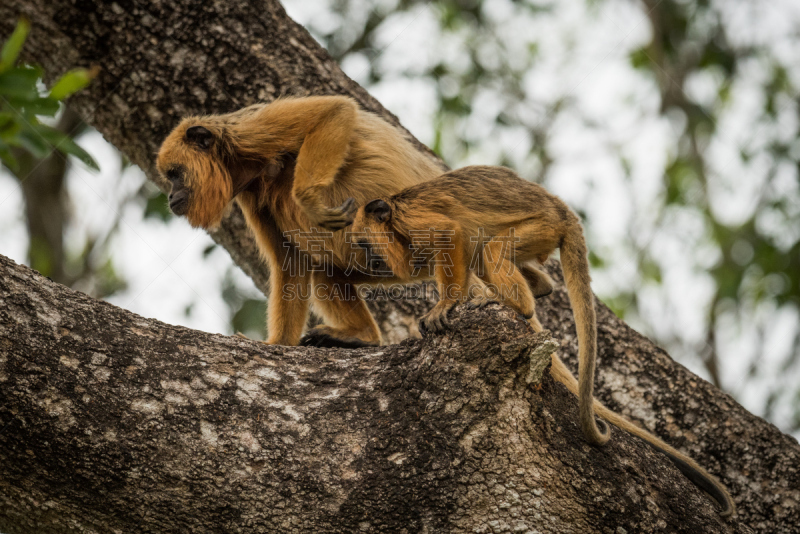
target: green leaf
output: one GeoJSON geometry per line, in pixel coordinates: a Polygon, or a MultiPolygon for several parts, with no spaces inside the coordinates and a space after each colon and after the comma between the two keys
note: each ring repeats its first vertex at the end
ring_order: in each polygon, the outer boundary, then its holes
{"type": "Polygon", "coordinates": [[[0,158],[5,166],[13,172],[17,172],[19,169],[18,163],[16,159],[11,152],[10,148],[7,144],[0,141],[0,158]]]}
{"type": "Polygon", "coordinates": [[[21,17],[17,24],[15,30],[3,46],[2,51],[0,51],[0,74],[16,63],[23,45],[30,30],[30,23],[25,17],[21,17]]]}
{"type": "Polygon", "coordinates": [[[29,122],[33,122],[36,115],[42,115],[52,117],[57,113],[60,108],[58,101],[45,97],[39,97],[31,100],[9,99],[13,107],[21,108],[23,114],[29,122]]]}
{"type": "Polygon", "coordinates": [[[59,144],[58,148],[62,153],[74,156],[84,163],[86,165],[95,171],[99,171],[99,167],[95,160],[82,148],[70,138],[67,138],[63,143],[59,144]]]}
{"type": "Polygon", "coordinates": [[[98,72],[98,68],[89,69],[78,68],[69,71],[56,81],[50,91],[49,97],[60,101],[73,94],[88,85],[98,72]]]}
{"type": "Polygon", "coordinates": [[[43,73],[40,67],[25,65],[15,66],[26,38],[30,30],[30,23],[23,17],[0,51],[0,160],[14,171],[18,166],[10,148],[21,147],[37,158],[47,157],[55,149],[66,155],[73,155],[94,170],[100,170],[95,160],[70,137],[49,126],[41,124],[38,116],[55,116],[60,108],[60,101],[86,86],[97,73],[97,69],[73,69],[62,76],[52,87],[48,96],[42,96],[38,85],[43,73]]]}
{"type": "Polygon", "coordinates": [[[590,264],[592,268],[601,268],[605,267],[606,263],[603,258],[592,251],[589,251],[588,256],[590,264]]]}
{"type": "Polygon", "coordinates": [[[652,61],[648,55],[648,51],[646,47],[635,50],[629,54],[629,58],[631,65],[634,69],[639,69],[652,68],[652,61]]]}
{"type": "Polygon", "coordinates": [[[643,258],[640,262],[639,269],[640,273],[644,279],[655,281],[656,283],[661,284],[662,282],[662,274],[660,266],[649,258],[643,258]]]}
{"type": "Polygon", "coordinates": [[[97,298],[104,299],[126,288],[127,284],[126,280],[118,274],[110,257],[101,267],[95,270],[96,278],[96,284],[95,293],[97,298]]]}
{"type": "Polygon", "coordinates": [[[53,275],[55,260],[53,251],[45,238],[38,236],[32,236],[30,241],[29,250],[30,267],[37,271],[44,276],[49,277],[53,275]]]}
{"type": "Polygon", "coordinates": [[[37,132],[29,127],[23,127],[15,140],[19,146],[21,146],[30,152],[37,158],[45,158],[51,151],[51,145],[37,132]]]}
{"type": "Polygon", "coordinates": [[[9,112],[0,112],[0,140],[8,142],[12,141],[20,131],[21,127],[17,120],[18,116],[9,112]]]}
{"type": "Polygon", "coordinates": [[[238,310],[234,315],[232,319],[232,327],[235,332],[242,332],[253,337],[263,338],[264,318],[266,314],[266,303],[264,300],[246,299],[238,310]]]}
{"type": "Polygon", "coordinates": [[[34,99],[40,97],[36,84],[41,75],[41,70],[36,68],[22,67],[16,67],[0,74],[0,95],[7,98],[34,99]]]}
{"type": "Polygon", "coordinates": [[[56,149],[66,155],[72,155],[76,157],[85,164],[94,170],[99,170],[99,167],[93,158],[69,136],[57,130],[45,125],[39,125],[36,131],[56,149]]]}
{"type": "Polygon", "coordinates": [[[604,296],[602,300],[612,311],[616,315],[622,320],[628,312],[635,312],[637,307],[635,298],[633,293],[627,292],[623,292],[619,294],[611,296],[604,296]]]}

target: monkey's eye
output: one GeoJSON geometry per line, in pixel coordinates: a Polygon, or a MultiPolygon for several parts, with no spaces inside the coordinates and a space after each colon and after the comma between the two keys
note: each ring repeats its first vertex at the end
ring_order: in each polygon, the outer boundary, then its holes
{"type": "Polygon", "coordinates": [[[357,241],[357,245],[363,249],[367,250],[371,248],[370,244],[367,240],[361,239],[357,241]]]}
{"type": "Polygon", "coordinates": [[[179,168],[174,167],[169,169],[166,173],[166,178],[173,184],[181,180],[181,173],[179,168]]]}

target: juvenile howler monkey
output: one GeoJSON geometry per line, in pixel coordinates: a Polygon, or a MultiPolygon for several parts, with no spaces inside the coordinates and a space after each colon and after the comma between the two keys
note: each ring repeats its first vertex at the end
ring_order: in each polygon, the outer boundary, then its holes
{"type": "Polygon", "coordinates": [[[392,126],[373,113],[360,110],[354,100],[339,95],[280,99],[268,104],[258,104],[227,114],[185,118],[167,137],[160,148],[156,167],[172,185],[168,204],[176,215],[185,215],[194,227],[216,227],[232,200],[238,203],[270,268],[267,344],[298,345],[306,322],[309,300],[313,298],[316,310],[326,323],[306,333],[302,344],[321,346],[359,346],[380,344],[380,330],[353,285],[371,279],[359,272],[347,272],[354,251],[340,230],[351,222],[357,206],[370,199],[391,194],[441,174],[442,170],[414,147],[392,126]]]}
{"type": "Polygon", "coordinates": [[[579,382],[570,372],[556,354],[552,355],[551,375],[578,396],[581,428],[589,442],[600,445],[609,439],[609,427],[602,421],[599,429],[593,413],[643,439],[668,456],[687,477],[713,497],[722,506],[722,515],[730,515],[735,505],[724,486],[691,459],[605,407],[592,397],[596,351],[596,324],[593,294],[591,290],[587,252],[579,219],[563,202],[540,186],[522,179],[509,169],[486,166],[472,166],[449,172],[434,180],[416,185],[394,195],[371,201],[358,210],[351,231],[354,241],[367,252],[367,265],[404,282],[422,278],[435,278],[441,299],[420,321],[421,331],[439,331],[447,325],[447,312],[457,303],[468,301],[469,307],[480,307],[494,301],[502,302],[529,320],[536,332],[543,329],[535,314],[534,288],[551,287],[549,277],[534,267],[531,262],[543,263],[556,249],[560,249],[562,269],[577,328],[579,343],[579,382]],[[470,272],[485,281],[486,289],[479,295],[468,295],[470,272]]]}

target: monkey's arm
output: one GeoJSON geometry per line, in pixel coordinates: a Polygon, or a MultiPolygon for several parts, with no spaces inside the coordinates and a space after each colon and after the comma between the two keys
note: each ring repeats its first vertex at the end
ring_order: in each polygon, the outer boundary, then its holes
{"type": "Polygon", "coordinates": [[[326,205],[326,195],[347,155],[359,112],[354,101],[338,95],[297,99],[278,100],[264,108],[254,119],[263,130],[255,133],[256,137],[265,136],[262,146],[269,146],[267,152],[292,152],[297,154],[292,191],[292,197],[310,220],[311,225],[333,230],[339,230],[351,222],[357,207],[353,201],[347,202],[341,206],[331,208],[326,205]]]}
{"type": "Polygon", "coordinates": [[[434,255],[429,266],[433,267],[439,293],[439,301],[430,311],[420,319],[420,329],[423,333],[440,331],[448,325],[447,315],[450,309],[460,302],[466,299],[466,294],[469,271],[460,226],[452,221],[447,221],[430,225],[436,229],[430,232],[429,242],[434,255]]]}
{"type": "Polygon", "coordinates": [[[303,329],[307,321],[310,295],[310,272],[301,272],[304,266],[302,261],[292,261],[291,267],[295,272],[285,268],[270,269],[270,291],[267,316],[267,344],[294,346],[299,343],[303,329]]]}
{"type": "Polygon", "coordinates": [[[531,264],[522,264],[517,267],[528,284],[533,295],[537,299],[550,295],[553,291],[555,284],[548,274],[531,264]]]}
{"type": "Polygon", "coordinates": [[[268,299],[267,326],[268,344],[289,345],[293,346],[298,344],[307,319],[309,305],[311,273],[299,250],[282,234],[275,221],[267,211],[258,209],[256,195],[247,191],[236,197],[249,226],[253,231],[258,246],[267,261],[269,268],[270,293],[268,299]]]}

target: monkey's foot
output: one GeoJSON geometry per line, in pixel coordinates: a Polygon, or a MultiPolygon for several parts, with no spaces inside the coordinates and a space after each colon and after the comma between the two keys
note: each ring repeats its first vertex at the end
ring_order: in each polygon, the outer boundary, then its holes
{"type": "Polygon", "coordinates": [[[431,310],[420,319],[419,324],[420,333],[424,336],[428,333],[434,333],[439,332],[445,329],[449,326],[448,313],[452,306],[448,305],[440,306],[441,302],[440,302],[431,310]]]}
{"type": "Polygon", "coordinates": [[[537,299],[543,298],[548,296],[552,294],[554,290],[552,287],[548,287],[550,288],[542,289],[538,292],[534,292],[534,298],[537,299]]]}
{"type": "Polygon", "coordinates": [[[357,348],[374,346],[378,346],[379,342],[369,342],[354,336],[341,336],[340,333],[329,327],[322,326],[313,328],[306,333],[299,342],[299,346],[304,346],[324,348],[357,348]]]}
{"type": "Polygon", "coordinates": [[[533,310],[528,311],[519,309],[516,302],[512,301],[508,301],[502,302],[483,295],[478,296],[473,298],[465,304],[466,308],[471,310],[476,309],[481,309],[490,304],[506,304],[514,310],[519,318],[525,321],[535,320],[535,311],[533,310]]]}
{"type": "Polygon", "coordinates": [[[355,199],[351,197],[346,200],[342,205],[334,208],[324,208],[312,218],[312,226],[317,226],[328,230],[335,231],[340,230],[352,224],[358,208],[355,199]]]}
{"type": "Polygon", "coordinates": [[[481,309],[485,307],[490,304],[499,304],[499,301],[488,297],[483,295],[475,297],[466,303],[466,308],[471,310],[476,309],[481,309]]]}
{"type": "Polygon", "coordinates": [[[530,324],[534,331],[535,332],[540,332],[544,330],[544,329],[540,322],[536,316],[535,313],[533,316],[528,319],[528,323],[530,324]]]}

